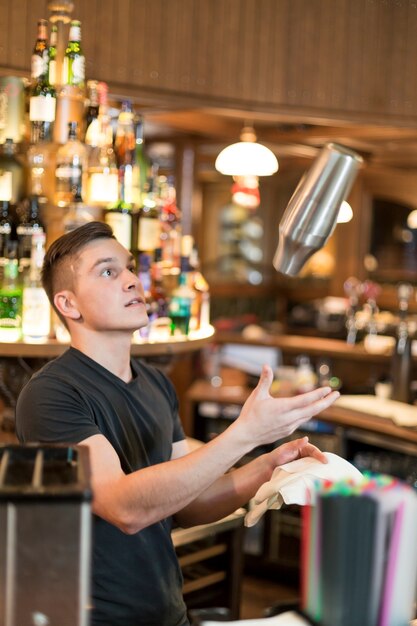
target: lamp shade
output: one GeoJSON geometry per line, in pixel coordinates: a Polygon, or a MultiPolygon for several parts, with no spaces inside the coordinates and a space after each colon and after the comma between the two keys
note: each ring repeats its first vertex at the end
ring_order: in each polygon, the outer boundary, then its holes
{"type": "Polygon", "coordinates": [[[225,175],[240,176],[268,176],[274,174],[278,169],[278,162],[273,152],[265,146],[256,142],[256,138],[253,129],[243,128],[241,139],[246,138],[248,139],[230,145],[223,149],[217,157],[215,164],[216,170],[225,175]]]}

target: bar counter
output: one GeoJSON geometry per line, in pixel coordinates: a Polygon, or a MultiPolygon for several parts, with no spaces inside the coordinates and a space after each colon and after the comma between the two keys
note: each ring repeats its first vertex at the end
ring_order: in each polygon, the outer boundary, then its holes
{"type": "Polygon", "coordinates": [[[284,334],[271,334],[267,333],[255,338],[248,338],[237,332],[216,331],[215,341],[220,344],[231,343],[236,343],[246,345],[255,345],[273,347],[281,349],[283,353],[291,355],[307,354],[319,357],[323,357],[327,356],[339,360],[344,360],[374,363],[384,363],[388,361],[391,356],[389,352],[379,353],[372,353],[367,351],[362,343],[348,344],[345,340],[300,335],[284,334]]]}
{"type": "MultiPolygon", "coordinates": [[[[213,339],[214,331],[213,326],[209,326],[201,331],[196,331],[185,337],[177,338],[173,338],[167,341],[152,341],[144,340],[140,342],[132,342],[131,352],[132,356],[167,356],[187,353],[200,350],[208,342],[213,339]]],[[[30,343],[22,341],[10,343],[0,342],[0,357],[43,358],[54,358],[62,354],[70,345],[54,339],[48,339],[43,341],[30,343]]]]}
{"type": "MultiPolygon", "coordinates": [[[[317,419],[347,428],[355,428],[387,436],[394,439],[403,444],[417,444],[417,428],[407,428],[396,425],[392,420],[367,413],[333,405],[318,415],[317,419]]],[[[194,431],[194,406],[200,402],[215,402],[223,404],[231,404],[242,405],[253,389],[245,386],[228,386],[214,387],[206,380],[197,380],[191,386],[186,395],[188,404],[185,419],[185,424],[186,433],[191,435],[194,431]]]]}

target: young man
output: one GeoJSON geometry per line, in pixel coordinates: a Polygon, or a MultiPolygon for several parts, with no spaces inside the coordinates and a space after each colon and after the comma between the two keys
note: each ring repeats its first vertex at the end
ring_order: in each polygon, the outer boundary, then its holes
{"type": "Polygon", "coordinates": [[[292,398],[273,399],[268,392],[273,378],[271,370],[265,366],[258,384],[243,407],[240,415],[223,434],[189,454],[178,414],[175,391],[167,378],[156,369],[130,358],[131,335],[133,331],[147,324],[144,294],[130,253],[116,241],[109,226],[93,221],[56,240],[45,255],[42,278],[44,287],[56,312],[66,324],[71,335],[71,348],[33,376],[20,395],[16,412],[17,433],[21,442],[73,443],[89,447],[92,476],[94,524],[93,551],[92,626],[185,626],[188,622],[181,592],[182,580],[170,535],[172,515],[183,526],[208,522],[221,518],[249,500],[261,484],[269,479],[275,466],[309,455],[325,460],[321,452],[304,438],[283,445],[236,470],[226,473],[242,456],[257,446],[276,441],[288,435],[304,422],[330,405],[338,395],[326,387],[292,398]]]}

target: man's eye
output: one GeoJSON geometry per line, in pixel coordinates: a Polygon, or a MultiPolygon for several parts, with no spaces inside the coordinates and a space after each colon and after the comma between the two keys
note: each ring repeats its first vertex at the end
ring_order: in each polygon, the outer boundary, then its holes
{"type": "Polygon", "coordinates": [[[102,275],[105,276],[111,276],[113,275],[113,271],[112,270],[107,268],[108,269],[103,270],[102,275]]]}
{"type": "Polygon", "coordinates": [[[129,266],[128,269],[131,273],[136,274],[136,267],[134,266],[129,266]]]}

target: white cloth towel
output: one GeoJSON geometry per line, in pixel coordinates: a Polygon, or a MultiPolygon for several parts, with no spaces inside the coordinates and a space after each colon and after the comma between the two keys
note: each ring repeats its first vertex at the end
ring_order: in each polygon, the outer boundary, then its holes
{"type": "Polygon", "coordinates": [[[223,622],[213,621],[204,621],[201,626],[233,626],[237,625],[248,626],[308,626],[308,622],[303,618],[294,612],[286,612],[276,616],[265,618],[223,622]]]}
{"type": "Polygon", "coordinates": [[[280,509],[283,503],[290,504],[306,505],[311,503],[315,485],[321,480],[334,482],[347,479],[356,484],[364,479],[362,473],[350,463],[341,457],[333,453],[326,452],[327,464],[322,463],[313,457],[305,457],[280,466],[275,469],[270,480],[261,485],[253,499],[254,505],[245,517],[245,525],[249,527],[254,525],[268,509],[280,509]]]}

